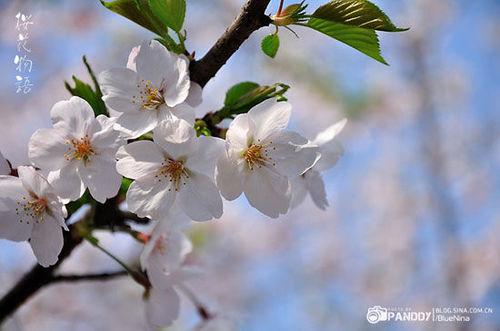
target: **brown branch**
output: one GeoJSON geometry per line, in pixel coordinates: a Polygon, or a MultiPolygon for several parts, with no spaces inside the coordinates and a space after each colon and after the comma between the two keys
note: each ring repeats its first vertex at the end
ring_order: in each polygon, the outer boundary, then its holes
{"type": "Polygon", "coordinates": [[[199,84],[204,87],[210,79],[214,77],[219,70],[240,47],[247,38],[255,31],[265,26],[268,26],[272,21],[269,16],[265,16],[265,11],[271,0],[248,0],[243,7],[241,12],[233,23],[217,41],[204,57],[197,61],[191,62],[190,71],[191,80],[199,84]]]}
{"type": "MultiPolygon", "coordinates": [[[[190,67],[191,79],[203,87],[219,70],[253,32],[271,23],[271,19],[264,13],[271,0],[248,0],[242,9],[241,13],[203,58],[198,61],[192,61],[190,67]]],[[[65,234],[65,243],[57,264],[46,269],[36,264],[0,301],[0,324],[41,288],[53,282],[58,277],[53,274],[63,262],[83,240],[76,232],[73,225],[71,231],[65,234]]],[[[116,199],[110,199],[105,205],[98,204],[95,210],[94,224],[98,227],[111,226],[123,226],[126,217],[139,222],[130,215],[125,216],[119,211],[116,199]]],[[[208,315],[208,311],[199,311],[202,313],[208,315]]]]}
{"type": "Polygon", "coordinates": [[[114,279],[118,277],[127,276],[128,272],[125,270],[118,271],[106,273],[90,274],[74,275],[61,275],[53,276],[50,283],[69,282],[92,281],[101,281],[110,280],[114,279]]]}

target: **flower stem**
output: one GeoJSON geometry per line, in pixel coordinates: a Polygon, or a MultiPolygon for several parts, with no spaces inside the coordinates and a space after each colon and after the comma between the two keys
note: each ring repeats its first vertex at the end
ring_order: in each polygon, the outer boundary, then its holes
{"type": "Polygon", "coordinates": [[[196,308],[198,313],[203,320],[208,320],[212,318],[213,318],[213,316],[209,311],[200,301],[196,296],[188,287],[181,283],[177,284],[176,283],[176,287],[183,292],[185,296],[189,299],[196,308]]]}
{"type": "Polygon", "coordinates": [[[99,244],[98,239],[89,234],[84,236],[85,240],[86,240],[93,246],[97,248],[107,255],[123,267],[132,277],[136,277],[136,272],[130,268],[127,264],[122,261],[117,257],[110,252],[99,244]]]}

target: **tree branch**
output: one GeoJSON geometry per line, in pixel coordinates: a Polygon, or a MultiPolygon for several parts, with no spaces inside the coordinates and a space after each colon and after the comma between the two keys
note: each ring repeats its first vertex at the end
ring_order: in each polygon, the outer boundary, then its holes
{"type": "Polygon", "coordinates": [[[240,47],[247,38],[255,31],[265,26],[268,26],[272,21],[269,16],[265,16],[265,11],[271,0],[248,0],[243,7],[241,12],[233,23],[217,41],[204,57],[197,61],[192,61],[190,67],[190,74],[191,80],[204,87],[210,79],[214,77],[219,70],[240,47]]]}
{"type": "MultiPolygon", "coordinates": [[[[191,79],[204,87],[210,79],[214,77],[220,69],[252,33],[262,27],[269,25],[273,21],[264,13],[271,0],[248,0],[237,18],[200,61],[193,61],[190,65],[191,79]]],[[[82,241],[74,226],[70,226],[71,231],[64,234],[65,243],[57,264],[46,269],[36,264],[0,301],[0,324],[11,314],[15,311],[34,294],[43,287],[58,279],[63,276],[54,276],[54,273],[63,262],[82,241]]],[[[124,215],[119,211],[116,199],[109,199],[105,205],[97,204],[95,211],[94,223],[97,227],[108,226],[121,226],[127,217],[135,221],[141,221],[130,215],[124,215]]],[[[71,276],[76,282],[76,278],[82,276],[71,276]]]]}
{"type": "Polygon", "coordinates": [[[110,280],[118,277],[127,276],[128,272],[125,270],[121,270],[113,272],[105,273],[91,274],[75,275],[61,275],[53,276],[50,282],[52,283],[67,282],[93,281],[99,281],[110,280]]]}

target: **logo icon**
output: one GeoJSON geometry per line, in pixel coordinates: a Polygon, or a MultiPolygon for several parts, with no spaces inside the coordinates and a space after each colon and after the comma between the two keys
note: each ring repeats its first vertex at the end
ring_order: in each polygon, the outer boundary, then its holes
{"type": "Polygon", "coordinates": [[[387,321],[388,319],[388,311],[387,309],[380,306],[372,306],[374,307],[368,308],[368,309],[366,317],[368,322],[372,324],[376,324],[380,321],[387,321]]]}

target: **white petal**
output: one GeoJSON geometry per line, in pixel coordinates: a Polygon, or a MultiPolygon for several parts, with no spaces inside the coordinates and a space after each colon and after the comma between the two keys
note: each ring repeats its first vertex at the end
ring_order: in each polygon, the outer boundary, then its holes
{"type": "Polygon", "coordinates": [[[67,101],[61,101],[55,104],[51,110],[51,117],[54,127],[64,128],[68,132],[77,137],[83,137],[87,132],[89,127],[94,120],[94,113],[88,102],[81,98],[73,96],[67,101]]]}
{"type": "Polygon", "coordinates": [[[302,176],[297,176],[291,179],[290,180],[290,188],[291,194],[290,209],[292,209],[296,207],[302,203],[307,195],[307,191],[308,192],[306,179],[302,176]]]}
{"type": "Polygon", "coordinates": [[[192,126],[194,125],[196,114],[195,109],[190,106],[186,103],[182,103],[173,107],[169,107],[165,105],[161,106],[159,116],[159,121],[167,120],[171,120],[172,116],[175,119],[179,119],[183,120],[187,122],[192,126]]]}
{"type": "Polygon", "coordinates": [[[250,204],[264,214],[272,218],[277,218],[281,214],[285,214],[288,210],[290,201],[289,190],[289,184],[287,178],[277,173],[271,168],[263,166],[263,167],[255,167],[247,177],[244,186],[244,192],[250,204]]]}
{"type": "Polygon", "coordinates": [[[65,156],[68,151],[69,145],[66,143],[69,138],[64,130],[60,129],[38,129],[32,136],[29,142],[28,149],[29,158],[32,163],[38,167],[47,170],[56,170],[61,168],[68,164],[68,161],[65,156]]]}
{"type": "Polygon", "coordinates": [[[0,175],[9,175],[11,171],[10,165],[9,164],[6,159],[5,159],[1,153],[0,154],[0,175]]]}
{"type": "Polygon", "coordinates": [[[108,199],[117,195],[121,184],[121,177],[116,170],[116,163],[113,157],[95,156],[97,157],[92,158],[91,162],[85,166],[79,168],[79,174],[86,187],[88,187],[89,191],[93,198],[99,202],[104,203],[108,199]]]}
{"type": "Polygon", "coordinates": [[[148,175],[154,174],[161,166],[161,165],[165,160],[162,149],[156,144],[150,141],[143,140],[145,141],[139,141],[120,147],[116,155],[117,161],[116,168],[119,173],[128,178],[135,179],[148,175]]]}
{"type": "Polygon", "coordinates": [[[96,120],[99,124],[98,131],[94,133],[91,139],[91,145],[98,150],[102,149],[106,149],[117,151],[115,150],[126,142],[120,135],[120,132],[114,130],[114,126],[116,122],[116,118],[109,118],[103,115],[99,115],[96,120]]]}
{"type": "Polygon", "coordinates": [[[185,165],[188,169],[202,173],[212,178],[214,177],[216,163],[218,159],[225,151],[225,141],[221,138],[201,136],[196,139],[197,148],[196,152],[191,155],[187,160],[185,165]]]}
{"type": "Polygon", "coordinates": [[[175,290],[171,288],[164,290],[153,288],[151,288],[145,307],[147,320],[151,327],[156,329],[169,326],[178,318],[180,309],[180,300],[178,295],[175,290]]]}
{"type": "Polygon", "coordinates": [[[251,109],[248,113],[249,116],[255,124],[256,130],[254,134],[254,140],[258,141],[259,140],[263,141],[269,137],[284,130],[288,125],[291,113],[291,105],[286,102],[277,102],[273,99],[269,99],[251,109]]]}
{"type": "Polygon", "coordinates": [[[179,195],[180,203],[183,210],[189,217],[195,221],[205,221],[221,217],[223,212],[223,206],[220,194],[217,188],[213,182],[208,176],[198,173],[192,172],[185,185],[180,188],[179,195]]]}
{"type": "Polygon", "coordinates": [[[123,113],[117,120],[115,127],[118,130],[123,132],[129,136],[129,139],[134,139],[154,129],[158,123],[158,113],[155,111],[143,111],[139,112],[123,113]]]}
{"type": "Polygon", "coordinates": [[[217,185],[220,190],[223,197],[228,200],[231,201],[235,199],[240,196],[243,190],[242,180],[241,179],[242,175],[239,170],[237,164],[232,160],[228,156],[227,152],[224,152],[219,159],[217,163],[216,176],[217,185]]]}
{"type": "Polygon", "coordinates": [[[187,98],[189,94],[190,88],[191,83],[189,77],[189,61],[185,57],[179,56],[176,60],[174,65],[175,71],[167,76],[165,81],[166,85],[165,90],[163,95],[165,99],[166,104],[170,107],[174,107],[184,102],[187,98]]]}
{"type": "Polygon", "coordinates": [[[68,199],[72,201],[79,199],[83,195],[85,191],[85,187],[78,173],[77,168],[77,163],[73,163],[57,171],[50,172],[48,176],[48,181],[53,187],[55,191],[60,197],[64,199],[68,199]]]}
{"type": "Polygon", "coordinates": [[[127,197],[126,199],[128,208],[139,216],[142,217],[148,217],[154,219],[160,219],[164,216],[167,215],[174,202],[176,197],[176,193],[168,180],[164,179],[160,182],[158,178],[151,175],[149,176],[142,177],[131,184],[127,193],[127,197]]]}
{"type": "Polygon", "coordinates": [[[294,177],[300,175],[313,166],[316,161],[318,152],[318,147],[308,144],[306,139],[294,132],[286,131],[274,136],[272,143],[266,151],[271,158],[276,168],[282,174],[289,177],[294,177]]]}
{"type": "Polygon", "coordinates": [[[172,159],[176,160],[180,158],[184,158],[196,151],[195,136],[194,128],[187,122],[180,119],[173,118],[170,120],[161,122],[153,132],[153,139],[172,159]]]}
{"type": "Polygon", "coordinates": [[[307,187],[313,201],[319,209],[325,210],[329,205],[327,198],[326,193],[324,182],[320,173],[313,170],[309,170],[305,175],[307,183],[307,187]]]}
{"type": "Polygon", "coordinates": [[[28,192],[34,192],[37,196],[42,197],[53,192],[54,191],[47,180],[38,172],[33,167],[27,166],[20,166],[17,170],[22,183],[25,188],[28,192]]]}
{"type": "Polygon", "coordinates": [[[202,103],[203,99],[203,90],[201,86],[197,83],[192,81],[191,80],[189,93],[187,98],[186,101],[187,104],[192,107],[196,107],[200,105],[202,103]]]}
{"type": "Polygon", "coordinates": [[[132,70],[135,71],[136,71],[136,58],[140,50],[141,46],[139,45],[140,46],[133,47],[130,54],[129,55],[127,63],[127,68],[132,70]]]}
{"type": "Polygon", "coordinates": [[[30,241],[30,244],[39,264],[45,267],[53,265],[58,261],[58,257],[62,249],[64,243],[62,229],[56,220],[49,216],[46,216],[43,223],[35,224],[33,230],[30,241]]]}
{"type": "Polygon", "coordinates": [[[33,226],[33,222],[31,221],[31,217],[26,218],[22,212],[22,208],[17,202],[23,202],[23,197],[29,197],[20,179],[12,176],[0,176],[0,238],[2,238],[14,241],[25,241],[30,237],[33,226]]]}
{"type": "Polygon", "coordinates": [[[331,141],[342,131],[345,126],[347,122],[347,118],[342,120],[332,125],[323,131],[318,134],[312,142],[314,144],[320,146],[327,143],[331,141]]]}
{"type": "Polygon", "coordinates": [[[230,144],[231,148],[240,149],[246,149],[251,142],[253,136],[253,132],[255,128],[253,122],[250,118],[248,114],[241,114],[236,116],[236,117],[231,123],[226,134],[226,141],[230,144]]]}
{"type": "Polygon", "coordinates": [[[138,84],[139,78],[135,72],[129,69],[123,68],[112,68],[114,69],[107,70],[101,73],[98,78],[100,86],[104,95],[103,100],[109,108],[119,112],[128,112],[137,111],[140,109],[141,105],[133,103],[133,97],[138,98],[139,92],[138,84]]]}

